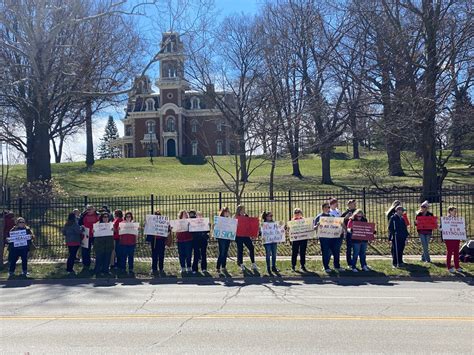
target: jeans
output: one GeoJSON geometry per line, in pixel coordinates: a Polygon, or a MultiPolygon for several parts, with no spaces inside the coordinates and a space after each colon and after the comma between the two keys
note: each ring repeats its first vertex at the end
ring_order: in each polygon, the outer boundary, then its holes
{"type": "Polygon", "coordinates": [[[352,244],[353,253],[352,264],[352,268],[355,269],[357,264],[358,257],[360,257],[360,261],[361,267],[367,266],[366,257],[366,253],[368,245],[368,243],[366,242],[357,242],[352,244]]]}
{"type": "Polygon", "coordinates": [[[271,267],[276,267],[277,248],[278,244],[279,243],[266,243],[268,244],[264,244],[266,255],[266,260],[267,270],[271,267]],[[270,258],[271,260],[271,265],[270,262],[270,258]]]}
{"type": "Polygon", "coordinates": [[[346,241],[346,261],[348,266],[352,266],[353,265],[352,258],[352,251],[353,245],[352,238],[352,234],[348,232],[346,235],[345,239],[346,241]]]}
{"type": "Polygon", "coordinates": [[[207,270],[207,252],[208,240],[207,236],[194,236],[192,244],[194,253],[192,267],[192,271],[198,271],[199,260],[201,262],[201,271],[207,270]]]}
{"type": "Polygon", "coordinates": [[[187,241],[185,242],[178,242],[177,244],[178,248],[179,260],[181,268],[191,268],[192,248],[192,241],[187,241]]]}
{"type": "Polygon", "coordinates": [[[113,237],[100,237],[96,238],[95,237],[94,246],[96,257],[95,273],[109,273],[109,269],[112,252],[114,249],[114,242],[113,237]]]}
{"type": "Polygon", "coordinates": [[[454,259],[454,266],[456,269],[460,268],[459,250],[460,242],[459,240],[445,240],[446,248],[447,248],[446,263],[448,269],[450,269],[452,264],[451,263],[452,256],[454,259]]]}
{"type": "Polygon", "coordinates": [[[153,238],[153,239],[150,244],[151,245],[152,265],[152,271],[154,272],[158,271],[158,265],[159,267],[159,271],[163,271],[164,267],[165,248],[165,244],[166,240],[164,239],[159,239],[153,238]]]}
{"type": "Polygon", "coordinates": [[[216,264],[217,269],[224,268],[226,268],[226,263],[231,240],[218,238],[218,243],[219,253],[217,261],[217,266],[216,264]]]}
{"type": "Polygon", "coordinates": [[[419,235],[423,250],[421,260],[425,262],[431,262],[429,251],[429,244],[431,236],[431,234],[419,234],[419,235]]]}
{"type": "Polygon", "coordinates": [[[68,246],[69,256],[68,254],[67,265],[67,272],[73,272],[73,268],[74,264],[77,254],[78,250],[79,250],[80,246],[68,246]]]}
{"type": "Polygon", "coordinates": [[[392,242],[391,248],[392,260],[392,265],[394,266],[398,266],[402,264],[403,264],[403,254],[406,242],[406,238],[396,238],[394,237],[391,242],[392,242]]]}
{"type": "Polygon", "coordinates": [[[292,256],[291,261],[293,269],[296,266],[298,253],[299,255],[300,253],[300,261],[301,267],[305,267],[306,257],[306,252],[308,240],[301,240],[297,241],[293,241],[292,244],[292,256]]]}
{"type": "Polygon", "coordinates": [[[342,240],[341,238],[320,238],[321,247],[322,253],[322,258],[324,269],[330,269],[329,264],[332,255],[334,259],[334,268],[339,270],[340,266],[340,251],[342,240]]]}
{"type": "Polygon", "coordinates": [[[134,268],[134,255],[136,246],[134,245],[119,245],[116,247],[117,257],[117,262],[118,268],[122,270],[126,270],[126,265],[128,259],[129,271],[132,272],[134,268]]]}
{"type": "Polygon", "coordinates": [[[249,251],[249,255],[251,262],[251,263],[255,263],[255,259],[254,246],[252,241],[250,237],[236,237],[235,242],[236,240],[237,246],[237,263],[239,266],[243,264],[243,249],[244,245],[246,246],[249,251]]]}
{"type": "Polygon", "coordinates": [[[14,273],[16,268],[16,262],[17,262],[19,258],[21,258],[22,266],[22,272],[26,274],[27,272],[28,250],[28,248],[24,247],[17,248],[11,247],[9,250],[9,271],[10,273],[14,273]]]}

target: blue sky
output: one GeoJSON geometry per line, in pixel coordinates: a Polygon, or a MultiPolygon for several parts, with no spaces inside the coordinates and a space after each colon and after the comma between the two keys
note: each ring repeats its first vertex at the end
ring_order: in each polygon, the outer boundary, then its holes
{"type": "Polygon", "coordinates": [[[253,13],[255,14],[262,2],[261,0],[215,0],[215,4],[217,9],[221,10],[223,16],[236,12],[253,13]]]}

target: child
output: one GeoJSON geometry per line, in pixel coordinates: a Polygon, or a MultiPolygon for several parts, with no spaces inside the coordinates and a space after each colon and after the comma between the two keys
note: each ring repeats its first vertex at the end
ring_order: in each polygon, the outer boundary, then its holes
{"type": "MultiPolygon", "coordinates": [[[[277,250],[278,243],[274,242],[275,243],[268,243],[264,244],[266,255],[266,261],[267,271],[269,275],[272,275],[272,271],[276,273],[280,271],[276,266],[277,250]],[[270,258],[271,260],[271,265],[270,262],[270,258]]],[[[273,221],[273,215],[271,211],[264,211],[262,214],[262,222],[272,223],[273,221]]]]}
{"type": "MultiPolygon", "coordinates": [[[[338,271],[342,271],[340,264],[340,256],[341,238],[323,238],[325,237],[319,239],[321,244],[321,248],[323,265],[324,271],[329,274],[332,271],[329,265],[330,260],[332,254],[334,259],[333,258],[334,268],[338,271]]],[[[322,203],[322,213],[316,216],[314,223],[314,227],[316,230],[319,226],[320,218],[323,217],[334,217],[330,213],[330,203],[322,203]]]]}
{"type": "MultiPolygon", "coordinates": [[[[296,266],[298,254],[300,255],[300,259],[301,269],[304,272],[308,272],[305,266],[306,258],[306,252],[308,240],[307,239],[303,240],[297,240],[291,242],[292,248],[292,256],[291,260],[292,266],[292,271],[296,272],[296,266]]],[[[294,215],[292,220],[296,220],[303,219],[303,214],[301,208],[294,208],[294,215]]]]}
{"type": "MultiPolygon", "coordinates": [[[[190,272],[192,271],[191,265],[192,251],[192,234],[187,231],[185,232],[177,232],[176,234],[178,250],[180,266],[181,266],[181,273],[190,272]]],[[[185,219],[189,218],[187,211],[183,210],[179,212],[178,219],[185,219]]]]}
{"type": "MultiPolygon", "coordinates": [[[[241,270],[245,272],[245,266],[243,263],[243,250],[244,244],[249,251],[249,255],[252,265],[252,270],[257,271],[259,270],[255,262],[255,251],[254,247],[253,242],[250,236],[241,236],[237,235],[235,240],[237,245],[237,263],[241,270]]],[[[235,218],[242,216],[248,217],[249,216],[245,213],[245,209],[244,205],[238,205],[236,211],[235,218]]]]}
{"type": "MultiPolygon", "coordinates": [[[[119,238],[118,242],[119,246],[119,254],[117,255],[118,261],[118,268],[125,273],[126,269],[126,264],[128,259],[129,274],[134,274],[134,256],[136,245],[136,235],[132,234],[119,234],[119,238]]],[[[134,223],[132,212],[126,212],[124,222],[129,223],[134,223]]]]}
{"type": "Polygon", "coordinates": [[[82,228],[79,226],[77,217],[74,212],[68,215],[67,221],[63,228],[62,232],[65,238],[65,242],[69,253],[66,265],[66,271],[71,274],[75,273],[74,272],[73,267],[76,259],[77,253],[81,245],[82,232],[82,228]]]}
{"type": "MultiPolygon", "coordinates": [[[[209,232],[203,231],[199,232],[191,232],[192,236],[193,252],[194,256],[193,257],[192,269],[193,273],[197,273],[198,269],[199,261],[201,261],[201,269],[203,273],[207,273],[207,249],[209,236],[209,232]]],[[[194,210],[189,210],[189,218],[203,218],[198,216],[200,215],[194,210]]]]}
{"type": "MultiPolygon", "coordinates": [[[[221,273],[221,269],[225,274],[226,270],[226,263],[228,255],[228,253],[230,245],[230,240],[228,239],[217,238],[218,242],[218,247],[219,251],[216,268],[217,273],[221,273]]],[[[219,213],[219,217],[223,217],[230,218],[230,211],[228,207],[225,207],[221,209],[219,213]]]]}
{"type": "Polygon", "coordinates": [[[400,205],[395,208],[395,213],[390,217],[389,224],[389,240],[392,244],[391,248],[392,258],[392,267],[397,268],[404,265],[403,260],[403,254],[407,239],[409,235],[405,221],[403,215],[405,209],[400,205]]]}
{"type": "MultiPolygon", "coordinates": [[[[429,251],[429,244],[432,234],[432,230],[421,230],[417,228],[417,232],[419,236],[422,245],[423,251],[421,258],[422,262],[430,263],[431,261],[429,251]]],[[[424,201],[420,206],[420,208],[416,215],[415,221],[415,225],[417,225],[417,221],[416,221],[419,217],[434,216],[429,210],[429,205],[428,201],[424,201]]]]}
{"type": "MultiPolygon", "coordinates": [[[[460,244],[460,240],[445,240],[447,250],[446,259],[446,265],[450,273],[454,273],[456,271],[461,272],[464,270],[460,266],[460,257],[459,252],[460,244]],[[451,261],[452,257],[454,260],[454,267],[451,266],[451,261]]],[[[457,217],[457,208],[453,206],[448,206],[448,217],[457,217]]]]}
{"type": "Polygon", "coordinates": [[[30,228],[26,226],[25,219],[20,217],[16,220],[16,224],[9,232],[19,231],[22,230],[26,230],[26,234],[30,236],[30,239],[28,240],[26,245],[17,245],[16,247],[14,242],[10,240],[10,236],[8,233],[9,246],[8,244],[9,256],[9,278],[13,277],[16,267],[16,263],[19,258],[21,258],[22,264],[22,276],[26,277],[29,275],[27,266],[28,260],[28,253],[30,249],[34,236],[32,233],[30,228]]]}
{"type": "MultiPolygon", "coordinates": [[[[360,263],[363,271],[370,271],[370,269],[367,265],[366,258],[366,252],[368,244],[368,240],[352,240],[353,255],[352,260],[352,272],[358,272],[357,265],[357,260],[360,256],[360,263]]],[[[357,209],[349,219],[347,227],[348,233],[352,235],[352,229],[354,221],[367,222],[367,220],[362,211],[363,210],[357,209]]]]}

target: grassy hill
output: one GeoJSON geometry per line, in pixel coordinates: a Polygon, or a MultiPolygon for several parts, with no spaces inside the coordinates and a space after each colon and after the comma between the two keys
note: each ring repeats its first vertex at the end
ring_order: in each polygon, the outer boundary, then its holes
{"type": "MultiPolygon", "coordinates": [[[[154,159],[153,165],[145,158],[102,160],[97,160],[91,171],[86,171],[84,162],[53,164],[53,175],[70,196],[132,196],[153,194],[170,195],[226,191],[210,165],[205,161],[161,157],[154,159]]],[[[351,153],[346,151],[346,147],[338,147],[331,163],[334,186],[321,185],[321,161],[318,155],[308,155],[300,160],[303,180],[291,176],[291,166],[289,158],[283,158],[277,161],[275,184],[275,191],[298,190],[336,190],[345,187],[369,187],[369,182],[356,171],[360,161],[369,160],[378,160],[386,170],[387,158],[385,152],[362,151],[362,160],[351,160],[351,153]]],[[[474,176],[469,166],[474,160],[474,151],[467,151],[461,159],[451,159],[448,168],[450,172],[444,184],[474,184],[474,176]]],[[[265,163],[252,174],[246,191],[268,191],[269,163],[265,163]]],[[[404,164],[407,177],[393,177],[383,176],[382,180],[385,185],[402,185],[419,186],[422,180],[411,170],[408,164],[404,164]]],[[[25,179],[25,166],[13,166],[10,172],[9,183],[14,188],[25,179]]],[[[217,157],[220,163],[230,169],[232,165],[230,157],[217,157]]],[[[415,168],[420,169],[421,163],[413,154],[409,154],[410,160],[415,168]]],[[[261,159],[256,159],[254,163],[260,163],[261,159]]]]}

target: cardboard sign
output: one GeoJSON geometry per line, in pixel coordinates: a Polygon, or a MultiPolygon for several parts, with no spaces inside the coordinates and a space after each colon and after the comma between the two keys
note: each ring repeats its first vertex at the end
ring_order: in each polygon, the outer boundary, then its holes
{"type": "Polygon", "coordinates": [[[169,233],[169,226],[170,226],[169,222],[168,217],[164,216],[154,215],[146,215],[146,222],[144,232],[145,235],[151,235],[164,237],[168,237],[169,233]]]}
{"type": "Polygon", "coordinates": [[[345,218],[339,217],[321,217],[319,221],[319,225],[317,231],[317,236],[320,238],[340,238],[343,230],[342,224],[345,218]]]}
{"type": "Polygon", "coordinates": [[[125,234],[138,236],[140,224],[139,223],[131,222],[122,222],[120,223],[119,224],[119,235],[125,235],[125,234]]]}
{"type": "Polygon", "coordinates": [[[375,223],[357,221],[353,221],[352,228],[352,234],[351,238],[354,240],[365,240],[370,241],[375,239],[374,235],[375,227],[375,223]]]}
{"type": "Polygon", "coordinates": [[[238,222],[237,227],[237,235],[240,236],[244,236],[253,238],[257,238],[259,233],[259,219],[254,217],[238,216],[237,218],[238,222]]]}
{"type": "Polygon", "coordinates": [[[441,217],[442,233],[443,240],[465,240],[467,239],[465,223],[464,217],[441,217]]]}
{"type": "Polygon", "coordinates": [[[315,239],[315,232],[313,226],[313,221],[310,219],[306,219],[302,218],[304,219],[292,220],[286,223],[289,229],[289,235],[291,241],[295,241],[309,239],[315,239]]]}
{"type": "Polygon", "coordinates": [[[113,224],[114,223],[111,222],[107,223],[95,223],[93,226],[93,231],[94,238],[97,237],[102,237],[113,236],[113,224]]]}
{"type": "Polygon", "coordinates": [[[206,232],[210,231],[210,225],[209,218],[191,218],[187,221],[189,221],[189,232],[206,232]]]}
{"type": "Polygon", "coordinates": [[[238,221],[236,219],[224,217],[215,216],[214,221],[213,234],[214,238],[221,239],[235,240],[236,236],[237,226],[238,221]]]}
{"type": "Polygon", "coordinates": [[[410,226],[410,222],[406,213],[403,213],[402,217],[405,222],[405,223],[407,227],[410,226]]]}
{"type": "Polygon", "coordinates": [[[263,244],[276,243],[281,243],[285,242],[285,231],[284,226],[280,225],[279,222],[264,222],[261,228],[261,232],[263,244]]]}
{"type": "Polygon", "coordinates": [[[89,247],[89,238],[90,232],[89,228],[85,227],[83,227],[83,231],[82,233],[83,237],[81,241],[81,247],[84,248],[88,249],[89,247]]]}
{"type": "Polygon", "coordinates": [[[28,240],[31,240],[31,235],[27,234],[26,230],[24,229],[22,230],[10,231],[9,234],[9,243],[13,243],[15,248],[16,247],[20,247],[27,246],[28,244],[28,240]]]}
{"type": "Polygon", "coordinates": [[[416,226],[417,230],[434,230],[438,229],[438,226],[437,217],[433,216],[419,216],[417,217],[416,218],[416,226]]]}
{"type": "Polygon", "coordinates": [[[187,232],[189,228],[189,219],[179,219],[177,220],[172,220],[170,221],[170,225],[172,229],[172,231],[176,233],[181,232],[187,232]]]}

